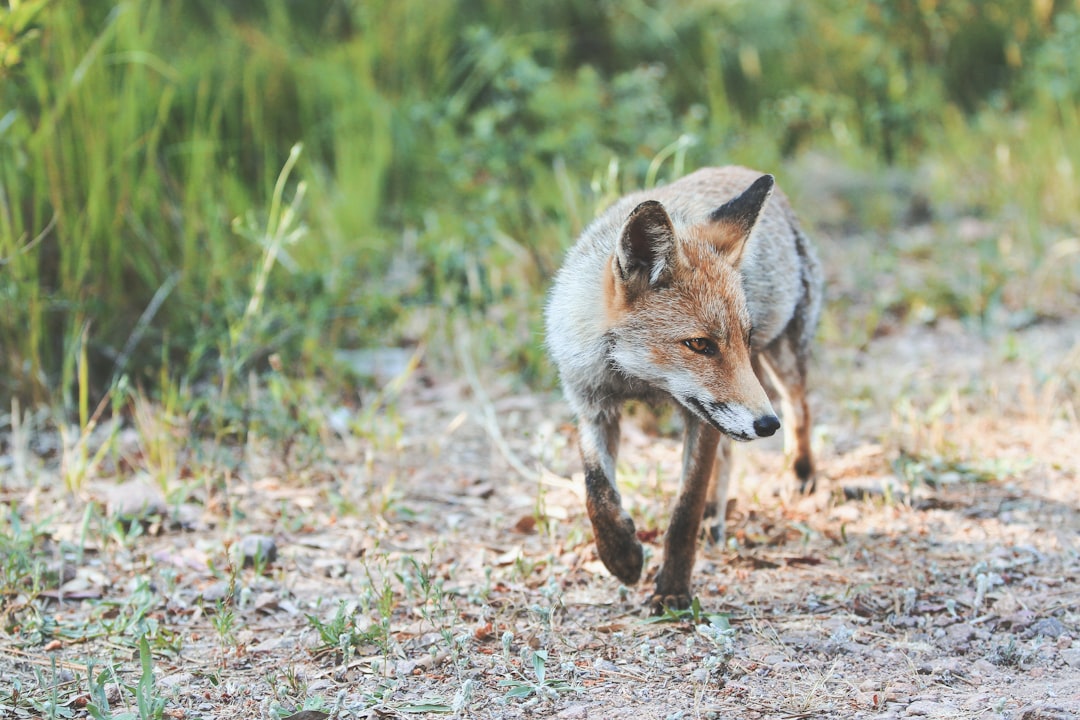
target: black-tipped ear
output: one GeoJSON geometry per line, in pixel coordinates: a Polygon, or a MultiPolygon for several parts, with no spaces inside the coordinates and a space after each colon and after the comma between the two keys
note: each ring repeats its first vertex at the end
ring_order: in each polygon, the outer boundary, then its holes
{"type": "Polygon", "coordinates": [[[622,280],[638,289],[661,286],[666,283],[671,271],[671,256],[674,250],[674,229],[671,219],[661,203],[653,199],[640,204],[630,214],[622,231],[616,251],[616,257],[622,280]]]}
{"type": "Polygon", "coordinates": [[[771,194],[775,184],[774,176],[766,174],[760,177],[744,192],[713,211],[709,218],[715,223],[721,223],[729,227],[731,231],[726,249],[733,263],[737,265],[745,245],[757,222],[763,209],[771,194]]]}
{"type": "Polygon", "coordinates": [[[718,234],[724,241],[717,244],[717,248],[726,255],[732,266],[738,267],[748,240],[756,225],[762,209],[769,200],[775,181],[771,175],[762,175],[739,196],[717,207],[708,217],[719,226],[723,226],[725,231],[718,234]]]}

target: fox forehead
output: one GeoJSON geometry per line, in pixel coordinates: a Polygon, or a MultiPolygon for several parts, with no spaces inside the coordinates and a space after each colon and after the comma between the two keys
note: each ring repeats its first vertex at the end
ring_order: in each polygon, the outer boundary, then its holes
{"type": "Polygon", "coordinates": [[[729,264],[721,247],[693,229],[678,239],[670,284],[646,294],[633,302],[627,301],[620,291],[617,271],[613,268],[608,280],[606,296],[608,321],[612,327],[641,325],[653,338],[676,341],[697,337],[712,337],[723,342],[742,338],[750,325],[750,318],[739,272],[729,264]]]}

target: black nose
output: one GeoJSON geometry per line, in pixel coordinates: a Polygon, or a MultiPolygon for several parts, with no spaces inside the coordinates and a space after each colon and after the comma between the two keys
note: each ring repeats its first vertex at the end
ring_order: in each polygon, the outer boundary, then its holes
{"type": "Polygon", "coordinates": [[[754,429],[758,437],[768,437],[773,435],[780,427],[780,421],[775,415],[766,415],[755,420],[753,424],[754,429]]]}

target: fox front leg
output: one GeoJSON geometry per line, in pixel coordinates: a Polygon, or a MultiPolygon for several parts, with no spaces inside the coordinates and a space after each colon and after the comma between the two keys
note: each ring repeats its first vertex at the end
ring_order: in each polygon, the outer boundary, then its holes
{"type": "Polygon", "coordinates": [[[643,565],[643,549],[637,538],[633,520],[621,506],[621,499],[615,484],[615,463],[619,441],[619,414],[617,410],[600,412],[594,415],[579,419],[579,443],[585,471],[587,508],[600,558],[609,571],[625,585],[633,585],[639,580],[643,565]]]}
{"type": "Polygon", "coordinates": [[[683,456],[683,475],[679,495],[674,508],[665,540],[665,554],[662,568],[657,575],[655,592],[650,599],[651,610],[658,615],[666,607],[674,609],[686,609],[691,603],[690,581],[696,555],[697,541],[706,503],[720,435],[718,431],[699,420],[696,416],[686,413],[686,426],[683,456]]]}

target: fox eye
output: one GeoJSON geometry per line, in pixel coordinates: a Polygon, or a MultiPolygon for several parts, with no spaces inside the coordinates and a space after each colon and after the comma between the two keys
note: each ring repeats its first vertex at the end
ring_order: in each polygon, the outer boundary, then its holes
{"type": "Polygon", "coordinates": [[[683,341],[684,345],[694,352],[701,355],[712,356],[718,353],[717,345],[711,339],[705,338],[691,338],[683,341]]]}

